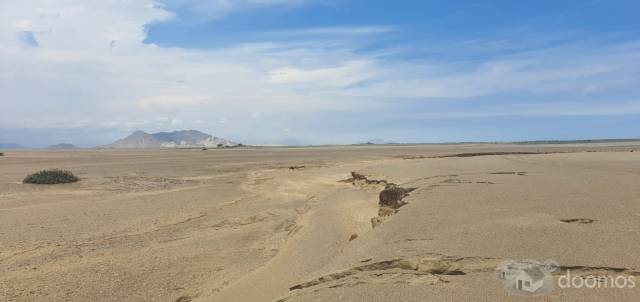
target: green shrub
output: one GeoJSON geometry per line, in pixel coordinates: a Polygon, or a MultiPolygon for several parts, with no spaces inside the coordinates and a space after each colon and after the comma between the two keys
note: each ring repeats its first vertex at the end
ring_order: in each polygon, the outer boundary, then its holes
{"type": "Polygon", "coordinates": [[[36,184],[50,184],[71,183],[76,182],[79,180],[72,172],[64,170],[54,169],[49,170],[44,170],[27,176],[23,181],[23,183],[36,184]]]}

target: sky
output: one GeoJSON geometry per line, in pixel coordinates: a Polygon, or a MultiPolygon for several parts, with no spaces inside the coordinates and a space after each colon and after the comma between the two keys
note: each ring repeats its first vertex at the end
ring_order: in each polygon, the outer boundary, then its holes
{"type": "Polygon", "coordinates": [[[63,142],[88,147],[110,143],[137,130],[150,132],[195,129],[246,144],[349,144],[371,140],[406,143],[428,142],[640,138],[640,1],[550,1],[268,0],[0,0],[0,143],[16,143],[35,148],[63,142]]]}

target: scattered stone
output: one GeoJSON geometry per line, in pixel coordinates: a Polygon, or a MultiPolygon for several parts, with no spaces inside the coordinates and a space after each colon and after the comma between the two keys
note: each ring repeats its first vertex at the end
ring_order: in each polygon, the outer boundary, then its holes
{"type": "Polygon", "coordinates": [[[352,241],[356,239],[357,237],[358,239],[358,234],[355,234],[355,233],[351,235],[349,239],[349,241],[352,241]]]}
{"type": "Polygon", "coordinates": [[[375,217],[371,218],[372,229],[373,228],[374,228],[378,226],[383,222],[383,218],[381,217],[375,217]]]}
{"type": "Polygon", "coordinates": [[[378,216],[381,217],[391,216],[397,212],[397,210],[389,207],[383,206],[379,208],[378,216]]]}

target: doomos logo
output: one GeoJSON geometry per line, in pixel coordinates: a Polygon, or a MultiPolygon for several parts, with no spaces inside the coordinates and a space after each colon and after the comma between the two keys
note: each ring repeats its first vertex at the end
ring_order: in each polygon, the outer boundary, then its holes
{"type": "Polygon", "coordinates": [[[545,261],[544,263],[533,260],[525,260],[521,261],[509,260],[501,263],[496,269],[496,274],[498,278],[502,280],[507,291],[515,295],[524,296],[537,296],[547,294],[555,289],[555,281],[551,273],[559,267],[556,262],[552,260],[545,261]]]}

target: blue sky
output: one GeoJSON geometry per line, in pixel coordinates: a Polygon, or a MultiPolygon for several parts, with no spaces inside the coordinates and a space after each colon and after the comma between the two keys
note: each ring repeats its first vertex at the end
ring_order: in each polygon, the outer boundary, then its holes
{"type": "Polygon", "coordinates": [[[64,1],[0,1],[0,99],[4,110],[0,114],[0,141],[36,146],[65,142],[86,146],[105,144],[138,129],[150,132],[179,129],[197,129],[245,143],[274,144],[296,142],[311,144],[363,142],[372,138],[400,142],[489,141],[639,137],[640,98],[640,1],[384,1],[260,0],[64,1]]]}

